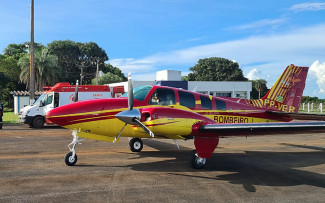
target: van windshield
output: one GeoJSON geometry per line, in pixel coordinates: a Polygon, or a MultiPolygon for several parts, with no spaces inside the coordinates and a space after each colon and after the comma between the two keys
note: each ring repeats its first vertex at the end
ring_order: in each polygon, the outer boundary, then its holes
{"type": "Polygon", "coordinates": [[[39,106],[45,106],[52,103],[53,99],[53,93],[50,93],[46,94],[42,94],[39,98],[34,104],[34,105],[39,106]]]}
{"type": "Polygon", "coordinates": [[[41,101],[45,99],[43,98],[45,98],[47,94],[43,93],[45,94],[43,94],[35,101],[33,105],[40,106],[41,101]]]}
{"type": "MultiPolygon", "coordinates": [[[[152,88],[152,86],[139,86],[141,87],[134,88],[133,91],[134,99],[141,100],[139,101],[144,101],[149,92],[152,88]]],[[[126,93],[128,92],[124,93],[121,97],[128,97],[128,93],[126,93]]]]}

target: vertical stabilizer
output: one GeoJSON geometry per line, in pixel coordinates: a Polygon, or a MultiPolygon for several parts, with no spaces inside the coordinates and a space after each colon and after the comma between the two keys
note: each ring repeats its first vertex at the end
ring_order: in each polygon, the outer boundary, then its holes
{"type": "Polygon", "coordinates": [[[294,112],[298,112],[304,88],[305,88],[305,83],[309,67],[304,67],[296,66],[292,64],[288,66],[269,91],[262,99],[256,100],[249,100],[249,103],[254,106],[261,108],[265,108],[272,111],[294,112]]]}

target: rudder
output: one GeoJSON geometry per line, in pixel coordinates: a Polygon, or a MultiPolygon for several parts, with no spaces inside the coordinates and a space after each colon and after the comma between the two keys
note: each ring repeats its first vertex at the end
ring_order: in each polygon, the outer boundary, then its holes
{"type": "Polygon", "coordinates": [[[294,66],[293,64],[288,66],[278,79],[273,86],[269,91],[262,99],[256,100],[252,100],[251,102],[255,107],[254,103],[258,103],[257,107],[265,108],[272,111],[294,112],[298,112],[302,97],[303,92],[305,87],[305,83],[309,67],[294,66]]]}

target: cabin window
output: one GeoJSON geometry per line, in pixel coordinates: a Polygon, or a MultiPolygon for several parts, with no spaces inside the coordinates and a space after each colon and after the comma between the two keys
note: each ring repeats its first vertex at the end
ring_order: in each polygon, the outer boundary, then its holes
{"type": "Polygon", "coordinates": [[[195,98],[193,94],[188,92],[178,91],[179,95],[180,105],[190,108],[195,108],[195,98]]]}
{"type": "Polygon", "coordinates": [[[216,106],[217,110],[226,110],[226,103],[223,101],[216,99],[215,98],[216,106]]]}
{"type": "Polygon", "coordinates": [[[204,109],[212,109],[212,103],[209,97],[201,96],[200,95],[201,103],[201,107],[204,109]]]}
{"type": "Polygon", "coordinates": [[[176,99],[175,92],[171,89],[159,88],[155,90],[148,102],[148,104],[155,105],[161,105],[166,106],[176,104],[176,99]]]}

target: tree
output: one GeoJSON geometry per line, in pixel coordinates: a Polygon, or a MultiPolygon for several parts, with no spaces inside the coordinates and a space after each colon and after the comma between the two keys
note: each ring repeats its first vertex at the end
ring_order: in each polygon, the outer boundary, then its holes
{"type": "MultiPolygon", "coordinates": [[[[40,51],[36,51],[35,54],[35,74],[36,72],[35,79],[35,89],[38,90],[42,90],[44,86],[51,86],[58,82],[58,61],[57,57],[48,53],[48,48],[44,48],[40,51]]],[[[20,81],[25,84],[26,84],[27,88],[29,86],[30,78],[30,61],[29,54],[25,54],[24,56],[19,59],[18,64],[21,68],[20,81]]]]}
{"type": "Polygon", "coordinates": [[[119,68],[112,66],[114,65],[109,64],[105,64],[105,67],[101,70],[105,73],[111,73],[120,77],[124,80],[122,81],[127,81],[127,77],[125,77],[125,76],[119,68]]]}
{"type": "MultiPolygon", "coordinates": [[[[4,50],[4,55],[6,56],[10,56],[14,57],[17,61],[26,54],[30,45],[30,42],[24,42],[26,43],[16,44],[9,44],[4,50]]],[[[34,47],[35,51],[40,51],[44,46],[42,44],[38,43],[34,43],[34,47]]]]}
{"type": "Polygon", "coordinates": [[[55,55],[58,57],[60,74],[60,80],[65,82],[74,83],[80,79],[81,73],[83,77],[83,84],[87,84],[91,83],[91,79],[95,77],[96,71],[97,61],[99,58],[99,69],[105,68],[104,62],[108,60],[108,57],[105,51],[101,48],[94,42],[85,43],[75,42],[68,40],[62,41],[54,41],[48,44],[48,48],[50,53],[55,55]]]}
{"type": "Polygon", "coordinates": [[[60,72],[59,77],[61,82],[65,82],[74,83],[80,78],[80,72],[78,68],[77,68],[79,52],[80,52],[79,48],[75,42],[69,40],[66,40],[62,41],[52,41],[54,42],[48,44],[49,53],[57,56],[58,58],[58,68],[60,72]]]}
{"type": "Polygon", "coordinates": [[[98,62],[99,66],[99,70],[101,70],[104,66],[104,62],[108,60],[108,57],[105,51],[101,48],[95,43],[94,42],[90,42],[88,43],[77,43],[77,45],[79,49],[78,61],[77,65],[79,68],[82,75],[81,76],[82,81],[85,81],[81,84],[89,84],[91,83],[91,79],[95,77],[97,68],[96,67],[98,62]]]}
{"type": "Polygon", "coordinates": [[[247,81],[247,78],[244,77],[243,74],[242,70],[239,68],[239,64],[230,60],[224,58],[216,57],[212,57],[210,58],[200,59],[197,64],[193,67],[192,66],[189,70],[193,72],[188,74],[188,80],[191,81],[247,81]]]}
{"type": "Polygon", "coordinates": [[[252,86],[253,88],[251,94],[251,98],[258,99],[260,99],[262,95],[263,97],[268,91],[267,85],[267,81],[263,79],[259,79],[257,80],[252,80],[251,83],[252,81],[252,86]]]}
{"type": "MultiPolygon", "coordinates": [[[[103,85],[113,83],[126,81],[126,80],[119,76],[109,72],[108,72],[103,75],[103,76],[98,79],[98,85],[103,85]]],[[[92,82],[93,86],[95,83],[95,79],[93,79],[92,82]]]]}

